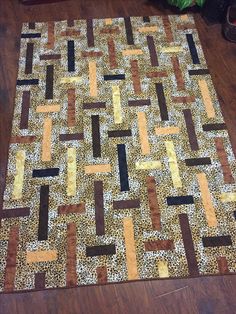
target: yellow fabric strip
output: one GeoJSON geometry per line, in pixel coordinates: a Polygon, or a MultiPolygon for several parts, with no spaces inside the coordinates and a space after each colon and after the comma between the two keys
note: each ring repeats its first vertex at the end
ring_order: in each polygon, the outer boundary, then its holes
{"type": "Polygon", "coordinates": [[[12,198],[12,199],[17,200],[22,198],[23,183],[24,175],[25,157],[26,155],[24,150],[19,150],[16,154],[16,169],[13,187],[12,198]]]}
{"type": "Polygon", "coordinates": [[[34,263],[45,262],[53,261],[57,260],[57,250],[39,250],[35,251],[27,251],[26,254],[26,263],[30,264],[34,263]]]}
{"type": "Polygon", "coordinates": [[[101,173],[111,172],[111,165],[109,164],[101,164],[99,165],[88,165],[84,167],[85,171],[86,174],[101,173]]]}
{"type": "Polygon", "coordinates": [[[75,196],[76,194],[76,148],[68,148],[67,153],[67,195],[70,196],[75,196]]]}
{"type": "Polygon", "coordinates": [[[160,128],[156,127],[155,130],[156,135],[166,135],[179,134],[180,130],[180,128],[178,127],[164,127],[160,128]]]}
{"type": "Polygon", "coordinates": [[[76,77],[64,77],[60,79],[60,83],[64,84],[73,83],[77,83],[81,82],[82,78],[78,76],[76,77]]]}
{"type": "Polygon", "coordinates": [[[113,104],[114,116],[114,120],[115,124],[119,124],[122,123],[121,107],[120,94],[120,90],[119,86],[112,86],[112,90],[113,104]]]}
{"type": "Polygon", "coordinates": [[[42,158],[41,156],[42,161],[51,161],[51,141],[52,123],[52,119],[48,117],[44,119],[43,131],[42,148],[42,158]]]}
{"type": "Polygon", "coordinates": [[[169,165],[173,183],[173,186],[176,188],[181,188],[182,186],[181,178],[180,178],[178,165],[174,145],[172,141],[165,141],[166,151],[167,149],[167,154],[169,161],[169,165]]]}
{"type": "Polygon", "coordinates": [[[123,219],[124,231],[125,246],[126,252],[126,259],[128,276],[128,280],[132,280],[137,279],[139,278],[137,266],[136,253],[135,243],[134,234],[133,222],[132,218],[128,217],[127,217],[123,219]]]}
{"type": "Polygon", "coordinates": [[[134,49],[130,50],[132,49],[126,49],[128,50],[123,50],[122,53],[123,56],[126,56],[139,55],[143,54],[143,51],[140,49],[134,49]]]}
{"type": "Polygon", "coordinates": [[[165,260],[161,261],[158,261],[157,264],[159,275],[160,278],[165,278],[169,277],[168,265],[167,261],[163,261],[165,260]]]}
{"type": "Polygon", "coordinates": [[[154,32],[158,31],[158,27],[156,26],[147,26],[143,27],[140,27],[138,30],[139,32],[144,33],[150,32],[154,32]]]}
{"type": "Polygon", "coordinates": [[[215,112],[211,97],[207,84],[206,80],[199,80],[198,82],[199,86],[202,96],[206,111],[208,118],[215,118],[215,112]]]}
{"type": "Polygon", "coordinates": [[[182,52],[183,50],[184,49],[180,46],[174,46],[172,47],[163,47],[159,50],[161,50],[161,52],[166,53],[173,53],[182,52]]]}
{"type": "Polygon", "coordinates": [[[184,14],[180,16],[181,20],[184,21],[188,21],[189,19],[187,14],[184,14]]]}
{"type": "Polygon", "coordinates": [[[148,137],[147,122],[146,118],[146,114],[143,112],[138,112],[137,115],[138,119],[138,123],[139,133],[141,147],[142,153],[143,155],[147,155],[150,154],[150,147],[148,137]]]}
{"type": "Polygon", "coordinates": [[[137,170],[145,170],[156,169],[160,169],[161,167],[161,162],[159,161],[148,161],[144,162],[136,162],[135,165],[137,170]]]}
{"type": "Polygon", "coordinates": [[[95,97],[97,97],[97,85],[96,68],[96,61],[89,61],[89,73],[90,89],[90,96],[95,97]]]}
{"type": "Polygon", "coordinates": [[[221,196],[221,201],[224,202],[236,202],[236,193],[222,193],[221,196]]]}
{"type": "Polygon", "coordinates": [[[106,18],[105,21],[105,25],[112,25],[112,19],[110,18],[106,18]]]}
{"type": "Polygon", "coordinates": [[[215,209],[214,209],[211,197],[206,176],[204,173],[198,173],[197,176],[199,186],[202,198],[202,200],[205,211],[207,222],[209,227],[216,227],[217,225],[217,221],[215,213],[215,209]]]}
{"type": "Polygon", "coordinates": [[[38,113],[44,113],[55,112],[59,112],[60,110],[60,105],[39,105],[41,106],[37,106],[36,111],[38,113]]]}

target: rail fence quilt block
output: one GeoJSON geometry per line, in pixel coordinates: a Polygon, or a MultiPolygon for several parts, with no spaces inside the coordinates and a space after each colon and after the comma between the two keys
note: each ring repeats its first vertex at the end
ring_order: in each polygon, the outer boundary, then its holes
{"type": "Polygon", "coordinates": [[[15,107],[9,151],[8,165],[3,207],[1,211],[0,244],[0,288],[3,292],[96,284],[140,279],[190,277],[213,274],[235,273],[236,213],[235,209],[236,195],[235,177],[236,166],[227,131],[192,15],[177,16],[162,16],[95,19],[23,24],[18,75],[16,85],[15,107]]]}

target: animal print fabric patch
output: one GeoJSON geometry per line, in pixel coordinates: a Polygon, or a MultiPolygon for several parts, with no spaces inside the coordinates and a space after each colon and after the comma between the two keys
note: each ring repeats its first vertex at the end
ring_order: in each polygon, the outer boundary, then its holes
{"type": "Polygon", "coordinates": [[[235,273],[235,217],[236,188],[235,183],[236,166],[227,131],[192,16],[184,15],[78,20],[23,24],[13,123],[9,152],[8,168],[4,198],[4,206],[1,212],[0,247],[0,291],[12,291],[63,287],[132,280],[171,277],[190,277],[213,274],[235,273]]]}

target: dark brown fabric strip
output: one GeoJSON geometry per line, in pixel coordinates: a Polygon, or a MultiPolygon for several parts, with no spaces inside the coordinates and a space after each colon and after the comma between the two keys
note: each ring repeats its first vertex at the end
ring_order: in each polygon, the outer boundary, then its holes
{"type": "Polygon", "coordinates": [[[83,109],[89,109],[87,110],[92,109],[101,109],[106,108],[106,103],[104,102],[96,102],[92,103],[83,103],[83,109]]]}
{"type": "Polygon", "coordinates": [[[45,289],[45,272],[39,272],[35,274],[35,289],[45,289]]]}
{"type": "Polygon", "coordinates": [[[193,242],[192,235],[187,214],[181,214],[179,215],[179,219],[182,235],[185,251],[187,261],[188,265],[189,273],[190,276],[198,276],[199,274],[198,266],[193,242]]]}
{"type": "Polygon", "coordinates": [[[101,51],[82,51],[81,54],[82,57],[94,57],[94,58],[103,56],[103,52],[101,51]]]}
{"type": "Polygon", "coordinates": [[[101,34],[118,34],[120,33],[120,29],[117,25],[117,27],[110,28],[112,27],[106,28],[102,28],[100,31],[101,34]]]}
{"type": "Polygon", "coordinates": [[[40,55],[40,60],[57,60],[61,58],[61,54],[44,54],[40,55]]]}
{"type": "Polygon", "coordinates": [[[70,27],[74,27],[74,20],[73,19],[69,19],[68,21],[67,19],[67,26],[70,27]]]}
{"type": "Polygon", "coordinates": [[[28,144],[32,143],[36,140],[36,136],[12,136],[10,139],[10,143],[19,143],[28,144]]]}
{"type": "Polygon", "coordinates": [[[76,121],[75,120],[75,100],[76,98],[75,93],[75,89],[73,88],[70,89],[69,88],[67,92],[68,102],[67,121],[68,127],[72,127],[75,126],[76,121]]]}
{"type": "Polygon", "coordinates": [[[172,56],[171,59],[175,75],[176,79],[177,85],[178,90],[181,91],[185,90],[185,84],[182,73],[180,66],[178,57],[176,56],[172,56]]]}
{"type": "Polygon", "coordinates": [[[113,201],[113,209],[117,210],[118,209],[124,209],[139,208],[140,206],[140,199],[131,199],[129,200],[123,200],[117,201],[113,201]]]}
{"type": "Polygon", "coordinates": [[[146,251],[150,251],[167,250],[174,250],[174,244],[173,240],[156,240],[152,241],[148,241],[144,242],[145,250],[146,251]]]}
{"type": "Polygon", "coordinates": [[[19,226],[12,226],[10,229],[9,236],[7,252],[6,263],[5,271],[4,286],[4,291],[6,292],[10,292],[14,290],[14,285],[16,270],[16,263],[17,251],[19,240],[19,226]]]}
{"type": "Polygon", "coordinates": [[[149,51],[151,63],[151,66],[157,66],[159,65],[158,61],[157,54],[155,46],[154,40],[152,36],[147,36],[147,43],[149,51]]]}
{"type": "Polygon", "coordinates": [[[79,37],[81,33],[79,30],[71,29],[67,29],[66,31],[62,31],[61,34],[61,36],[66,36],[71,37],[69,36],[74,37],[79,37]]]}
{"type": "Polygon", "coordinates": [[[224,257],[218,257],[217,260],[218,267],[220,275],[221,274],[225,274],[229,273],[228,265],[226,257],[222,256],[224,257]]]}
{"type": "Polygon", "coordinates": [[[96,234],[99,235],[104,235],[105,233],[104,214],[104,208],[103,189],[103,182],[101,181],[94,181],[94,191],[95,209],[95,214],[96,230],[96,234]]]}
{"type": "Polygon", "coordinates": [[[76,213],[77,214],[85,213],[85,203],[80,203],[78,204],[68,205],[64,205],[58,206],[58,213],[59,215],[66,214],[76,213]]]}
{"type": "Polygon", "coordinates": [[[166,121],[169,120],[168,112],[167,108],[166,101],[163,88],[163,84],[161,83],[157,83],[155,84],[157,97],[158,98],[158,102],[160,110],[160,113],[162,121],[166,121]]]}
{"type": "Polygon", "coordinates": [[[184,24],[178,24],[177,27],[178,30],[184,30],[182,31],[190,29],[195,29],[196,27],[194,23],[186,23],[184,24]]]}
{"type": "Polygon", "coordinates": [[[157,78],[168,77],[168,75],[166,71],[152,71],[154,72],[150,72],[146,73],[147,78],[157,78]]]}
{"type": "Polygon", "coordinates": [[[191,103],[195,101],[195,97],[193,96],[182,96],[178,97],[172,97],[172,101],[175,103],[180,103],[184,104],[191,103]]]}
{"type": "Polygon", "coordinates": [[[169,17],[168,15],[164,15],[162,16],[164,28],[166,35],[166,39],[168,43],[174,42],[173,41],[174,39],[173,38],[172,29],[171,31],[171,26],[170,22],[169,17]]]}
{"type": "Polygon", "coordinates": [[[110,69],[114,69],[118,67],[116,56],[116,52],[115,45],[113,38],[109,38],[108,41],[108,47],[109,59],[110,69]]]}
{"type": "Polygon", "coordinates": [[[105,266],[101,266],[96,268],[97,278],[97,283],[99,284],[103,284],[107,282],[107,267],[105,266]]]}
{"type": "Polygon", "coordinates": [[[76,264],[76,252],[77,248],[76,241],[76,224],[72,222],[67,225],[67,236],[66,255],[66,286],[69,287],[73,287],[77,285],[77,281],[76,264]]]}
{"type": "Polygon", "coordinates": [[[20,121],[20,129],[27,129],[28,127],[29,107],[30,109],[30,91],[23,91],[22,98],[21,118],[20,121]]]}
{"type": "Polygon", "coordinates": [[[59,140],[62,141],[66,141],[79,140],[83,140],[84,138],[84,133],[75,133],[71,134],[60,134],[59,136],[59,140]]]}
{"type": "Polygon", "coordinates": [[[222,170],[223,171],[224,183],[229,184],[233,184],[235,181],[232,175],[231,169],[229,164],[227,154],[224,147],[223,139],[219,137],[215,138],[215,143],[218,157],[220,161],[222,170]]]}
{"type": "Polygon", "coordinates": [[[190,109],[184,109],[183,112],[185,120],[187,130],[190,146],[192,151],[195,151],[199,149],[197,137],[196,135],[194,123],[192,118],[192,114],[190,109]]]}
{"type": "Polygon", "coordinates": [[[133,82],[133,86],[135,94],[140,94],[142,92],[141,89],[141,85],[139,72],[138,61],[136,60],[132,60],[130,61],[131,69],[131,73],[133,82]]]}
{"type": "Polygon", "coordinates": [[[96,157],[101,157],[101,150],[100,133],[100,128],[99,115],[93,115],[91,116],[92,122],[92,141],[93,153],[93,157],[98,158],[96,157]]]}
{"type": "Polygon", "coordinates": [[[91,19],[87,19],[87,41],[88,47],[94,47],[94,40],[93,25],[93,20],[91,19]]]}
{"type": "Polygon", "coordinates": [[[150,106],[151,104],[151,103],[150,99],[141,100],[143,99],[139,100],[129,100],[128,103],[129,106],[150,106]]]}
{"type": "Polygon", "coordinates": [[[27,43],[26,55],[25,70],[25,74],[31,74],[32,72],[33,61],[33,57],[34,43],[27,43]]]}
{"type": "Polygon", "coordinates": [[[148,199],[149,203],[150,213],[152,224],[153,231],[154,230],[156,230],[161,231],[161,227],[160,210],[157,198],[156,188],[156,184],[155,177],[151,176],[147,176],[146,181],[148,195],[148,199]]]}
{"type": "Polygon", "coordinates": [[[30,214],[30,208],[28,207],[21,207],[23,208],[18,207],[20,208],[16,208],[6,209],[1,211],[1,218],[9,218],[22,217],[29,216],[30,214]]]}

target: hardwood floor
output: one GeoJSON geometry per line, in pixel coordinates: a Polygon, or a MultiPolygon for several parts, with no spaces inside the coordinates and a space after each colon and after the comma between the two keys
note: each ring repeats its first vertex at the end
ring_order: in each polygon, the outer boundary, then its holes
{"type": "MultiPolygon", "coordinates": [[[[192,279],[147,281],[121,284],[112,284],[104,286],[83,287],[72,289],[63,289],[37,292],[0,295],[0,314],[49,313],[128,313],[199,313],[203,314],[218,313],[231,314],[236,313],[236,303],[235,299],[236,287],[236,276],[228,276],[208,277],[192,279]]],[[[29,21],[41,21],[80,18],[94,18],[117,17],[133,15],[140,16],[172,13],[157,0],[150,2],[143,0],[75,0],[65,1],[44,5],[24,6],[16,0],[1,0],[0,5],[0,151],[0,164],[1,184],[0,197],[1,201],[5,180],[7,156],[14,102],[14,96],[20,40],[21,23],[29,21]]],[[[228,128],[234,151],[236,156],[236,105],[235,100],[236,92],[236,45],[228,42],[222,38],[220,25],[207,26],[199,14],[195,14],[196,21],[205,54],[221,104],[222,111],[228,128]]]]}

